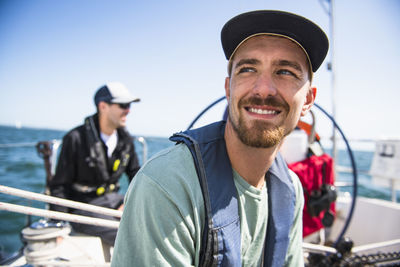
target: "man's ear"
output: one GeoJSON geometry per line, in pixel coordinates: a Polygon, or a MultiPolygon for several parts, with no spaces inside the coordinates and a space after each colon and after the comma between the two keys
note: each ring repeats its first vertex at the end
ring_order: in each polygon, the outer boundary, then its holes
{"type": "Polygon", "coordinates": [[[229,102],[230,92],[230,77],[226,77],[225,80],[225,90],[226,98],[229,102]]]}
{"type": "Polygon", "coordinates": [[[108,104],[106,102],[102,101],[101,100],[98,104],[98,110],[101,111],[102,111],[106,108],[108,104]]]}
{"type": "Polygon", "coordinates": [[[305,116],[309,110],[310,110],[314,103],[317,91],[317,88],[315,87],[310,87],[308,91],[305,99],[304,104],[301,111],[301,116],[305,116]]]}

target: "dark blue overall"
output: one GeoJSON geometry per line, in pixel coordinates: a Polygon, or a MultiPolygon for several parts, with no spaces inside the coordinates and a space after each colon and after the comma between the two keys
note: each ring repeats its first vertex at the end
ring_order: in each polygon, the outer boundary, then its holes
{"type": "MultiPolygon", "coordinates": [[[[185,143],[191,151],[195,164],[204,199],[206,221],[201,244],[200,266],[241,266],[241,244],[240,221],[238,209],[238,194],[234,183],[232,169],[226,148],[224,138],[225,122],[222,121],[197,129],[179,133],[173,135],[170,140],[179,143],[185,143]]],[[[283,266],[289,243],[289,234],[294,218],[295,193],[293,184],[288,172],[287,165],[279,154],[266,175],[269,211],[267,231],[264,247],[263,266],[283,266]]]]}

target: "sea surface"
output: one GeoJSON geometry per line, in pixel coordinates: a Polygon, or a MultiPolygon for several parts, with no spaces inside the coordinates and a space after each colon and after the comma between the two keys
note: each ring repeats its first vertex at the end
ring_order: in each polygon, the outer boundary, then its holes
{"type": "MultiPolygon", "coordinates": [[[[18,128],[6,126],[0,126],[0,185],[4,185],[20,189],[43,194],[46,178],[43,159],[38,154],[35,147],[38,141],[61,140],[66,132],[57,130],[26,128],[18,128]]],[[[28,224],[27,215],[0,210],[0,253],[7,254],[16,251],[21,248],[22,244],[20,237],[20,231],[28,224]]],[[[372,183],[371,178],[367,173],[369,170],[373,156],[373,151],[353,151],[359,172],[359,180],[358,195],[383,199],[388,200],[391,198],[389,189],[377,187],[372,183]]],[[[161,137],[144,137],[147,144],[147,157],[149,158],[159,151],[173,145],[167,138],[161,137]]],[[[0,202],[4,202],[38,208],[46,208],[46,203],[29,200],[0,193],[0,202]]],[[[339,150],[337,164],[350,167],[351,166],[348,154],[343,150],[339,150]]],[[[351,173],[339,173],[336,181],[352,182],[353,178],[351,173]]],[[[143,145],[135,140],[136,149],[140,162],[143,163],[143,145]]],[[[126,177],[121,178],[121,189],[122,193],[126,191],[128,184],[126,177]]],[[[352,187],[346,187],[342,189],[352,192],[352,187]]],[[[40,218],[34,217],[30,221],[34,221],[40,218]]],[[[331,153],[327,149],[326,153],[331,153]]]]}

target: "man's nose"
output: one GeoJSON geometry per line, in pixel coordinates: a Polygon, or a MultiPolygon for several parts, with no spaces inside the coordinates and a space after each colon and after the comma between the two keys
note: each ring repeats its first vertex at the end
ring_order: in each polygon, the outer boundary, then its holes
{"type": "Polygon", "coordinates": [[[267,73],[260,73],[257,77],[253,90],[255,94],[261,96],[259,97],[265,98],[269,96],[273,96],[277,94],[277,89],[274,81],[271,74],[267,73]]]}

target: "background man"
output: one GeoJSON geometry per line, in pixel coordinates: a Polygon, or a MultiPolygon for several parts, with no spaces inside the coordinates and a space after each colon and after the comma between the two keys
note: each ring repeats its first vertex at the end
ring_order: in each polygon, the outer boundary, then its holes
{"type": "Polygon", "coordinates": [[[222,45],[228,62],[228,76],[225,80],[225,91],[228,104],[228,120],[211,124],[201,128],[173,135],[170,139],[179,144],[151,158],[138,173],[125,199],[125,208],[118,234],[111,266],[293,266],[303,266],[302,241],[302,212],[304,200],[301,185],[297,176],[290,171],[278,151],[283,138],[294,129],[300,117],[305,115],[314,103],[317,88],[311,87],[312,73],[316,71],[323,61],[328,49],[328,39],[319,27],[305,18],[287,12],[262,10],[240,14],[227,22],[221,32],[222,45]]]}
{"type": "MultiPolygon", "coordinates": [[[[52,196],[88,203],[114,209],[123,209],[123,196],[117,193],[119,188],[119,180],[122,174],[126,173],[130,182],[140,167],[132,138],[125,128],[127,116],[130,111],[130,103],[139,102],[139,98],[132,96],[126,87],[118,82],[110,82],[98,89],[94,97],[97,113],[85,119],[84,124],[71,130],[64,137],[55,175],[49,185],[50,191],[52,196]]],[[[76,231],[101,237],[108,245],[113,246],[117,230],[109,228],[73,223],[73,227],[76,231]]],[[[111,219],[115,218],[79,210],[69,210],[75,214],[111,219]]],[[[52,210],[68,212],[68,208],[54,205],[50,205],[52,210]]]]}

